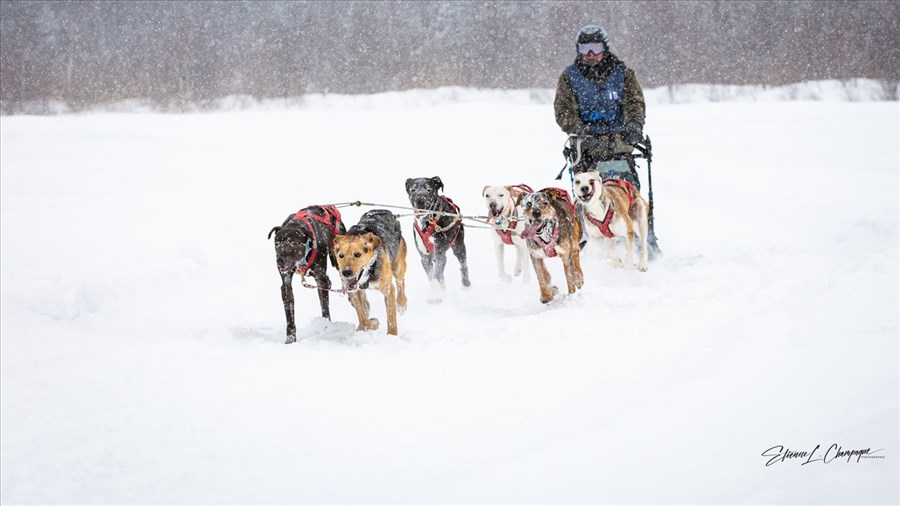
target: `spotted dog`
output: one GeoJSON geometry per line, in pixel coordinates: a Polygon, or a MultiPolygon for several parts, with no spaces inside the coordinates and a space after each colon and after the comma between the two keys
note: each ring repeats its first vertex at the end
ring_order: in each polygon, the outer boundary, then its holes
{"type": "Polygon", "coordinates": [[[558,188],[547,188],[537,192],[525,195],[520,199],[519,206],[527,221],[525,230],[520,234],[526,241],[540,287],[540,300],[544,303],[550,302],[558,292],[557,288],[551,285],[550,276],[543,259],[558,256],[562,259],[569,295],[583,286],[583,275],[580,263],[580,249],[578,243],[582,233],[580,224],[575,214],[575,209],[566,191],[558,188]]]}
{"type": "Polygon", "coordinates": [[[625,267],[634,268],[634,234],[639,236],[641,247],[641,253],[638,270],[645,273],[648,269],[648,214],[649,206],[634,186],[622,179],[601,180],[598,170],[589,170],[575,174],[574,187],[577,199],[576,204],[583,213],[585,226],[590,237],[604,240],[608,256],[613,259],[617,266],[622,267],[622,259],[614,255],[616,237],[624,237],[626,245],[625,267]]]}
{"type": "Polygon", "coordinates": [[[488,223],[493,226],[496,233],[493,236],[497,263],[498,273],[502,280],[511,280],[510,276],[506,273],[504,263],[504,245],[512,246],[516,253],[514,276],[523,275],[523,280],[528,281],[528,270],[524,268],[524,263],[528,255],[528,249],[525,240],[520,235],[525,228],[524,220],[520,218],[516,203],[524,194],[533,193],[532,189],[526,185],[521,184],[514,186],[484,186],[482,194],[488,210],[488,223]]]}
{"type": "Polygon", "coordinates": [[[363,214],[358,223],[350,228],[345,234],[339,235],[334,239],[334,250],[337,260],[337,265],[342,281],[342,292],[349,293],[350,301],[356,311],[359,322],[358,330],[376,330],[379,326],[378,319],[368,317],[370,306],[365,294],[366,288],[380,291],[384,297],[388,324],[387,333],[391,335],[398,335],[397,314],[405,312],[407,305],[405,290],[406,259],[407,247],[402,235],[400,223],[389,210],[377,209],[363,214]]]}
{"type": "Polygon", "coordinates": [[[339,212],[334,206],[310,206],[288,216],[281,226],[273,227],[266,238],[271,239],[273,234],[276,254],[276,263],[282,282],[281,293],[286,319],[286,344],[296,342],[296,332],[292,280],[295,272],[302,277],[311,274],[315,280],[323,318],[330,319],[329,302],[329,291],[331,284],[326,272],[328,258],[333,266],[337,266],[331,246],[335,236],[346,231],[339,212]]]}
{"type": "Polygon", "coordinates": [[[465,288],[470,286],[464,237],[465,229],[459,215],[459,208],[449,198],[439,193],[445,188],[439,176],[429,178],[411,178],[406,180],[406,190],[411,205],[415,208],[414,235],[416,245],[424,269],[431,285],[431,292],[428,302],[439,302],[444,288],[444,272],[447,257],[446,252],[450,248],[460,263],[462,283],[465,288]]]}

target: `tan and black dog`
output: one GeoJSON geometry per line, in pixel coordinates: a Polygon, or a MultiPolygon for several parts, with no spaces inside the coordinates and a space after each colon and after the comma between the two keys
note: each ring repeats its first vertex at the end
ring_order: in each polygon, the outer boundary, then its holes
{"type": "Polygon", "coordinates": [[[398,333],[397,314],[405,312],[407,301],[405,290],[406,259],[407,247],[402,235],[400,223],[390,211],[382,209],[365,212],[357,224],[351,227],[346,233],[335,237],[333,247],[342,281],[342,293],[349,293],[350,301],[356,311],[359,322],[358,330],[376,330],[379,326],[378,319],[368,317],[370,307],[364,290],[371,289],[380,291],[384,297],[388,324],[387,333],[393,335],[398,333]]]}
{"type": "Polygon", "coordinates": [[[634,234],[640,237],[641,253],[638,270],[645,273],[648,269],[648,214],[649,206],[634,186],[622,179],[613,179],[601,180],[598,170],[589,170],[575,174],[574,185],[577,199],[576,204],[583,214],[587,233],[591,237],[605,240],[607,254],[617,266],[622,267],[622,260],[614,254],[616,237],[624,237],[626,245],[625,268],[634,268],[634,234]]]}
{"type": "Polygon", "coordinates": [[[550,302],[558,292],[557,288],[551,285],[550,276],[543,259],[558,256],[562,259],[569,295],[582,287],[584,278],[580,263],[580,248],[578,243],[582,233],[581,226],[576,216],[574,207],[566,191],[558,188],[546,188],[534,193],[524,195],[519,202],[519,206],[527,221],[525,230],[520,234],[526,241],[540,287],[540,300],[544,303],[550,302]]]}

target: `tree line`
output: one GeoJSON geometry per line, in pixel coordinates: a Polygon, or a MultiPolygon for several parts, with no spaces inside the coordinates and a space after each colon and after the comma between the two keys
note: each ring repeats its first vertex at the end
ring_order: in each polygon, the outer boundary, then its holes
{"type": "Polygon", "coordinates": [[[809,80],[863,77],[896,81],[900,67],[900,1],[628,1],[616,2],[541,1],[527,2],[479,1],[128,1],[0,1],[0,96],[4,112],[14,112],[26,103],[57,101],[77,110],[127,99],[145,99],[165,110],[202,105],[226,96],[247,95],[257,98],[293,97],[311,93],[365,93],[446,86],[513,89],[554,87],[561,71],[575,56],[575,36],[581,25],[599,24],[609,32],[611,50],[635,69],[643,87],[686,83],[778,85],[809,80]]]}

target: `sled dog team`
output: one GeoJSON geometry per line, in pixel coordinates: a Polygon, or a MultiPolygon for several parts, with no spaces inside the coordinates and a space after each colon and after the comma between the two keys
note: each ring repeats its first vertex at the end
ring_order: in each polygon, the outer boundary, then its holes
{"type": "MultiPolygon", "coordinates": [[[[559,291],[552,283],[543,259],[557,257],[562,261],[569,294],[583,286],[579,243],[585,230],[588,236],[605,241],[607,255],[617,266],[634,267],[635,235],[642,243],[637,269],[647,271],[648,204],[630,183],[618,179],[602,180],[595,169],[573,175],[574,203],[565,189],[551,188],[534,191],[526,185],[502,186],[485,186],[482,192],[494,235],[498,274],[508,280],[503,263],[503,247],[510,246],[516,250],[515,275],[529,279],[524,256],[530,257],[539,284],[541,303],[550,302],[559,291]],[[614,253],[616,238],[625,239],[626,255],[624,263],[614,253]]],[[[341,292],[347,294],[359,320],[357,330],[376,330],[380,321],[370,317],[366,289],[381,292],[386,307],[388,334],[397,335],[397,318],[407,307],[405,284],[407,246],[399,222],[393,213],[382,208],[365,212],[356,224],[347,229],[334,205],[314,205],[289,215],[282,224],[271,229],[267,238],[274,236],[277,267],[282,279],[281,293],[286,319],[287,344],[296,341],[292,275],[311,276],[316,282],[322,317],[330,319],[329,298],[331,283],[326,271],[328,261],[337,269],[341,282],[341,292]]],[[[440,302],[448,249],[458,258],[463,286],[470,286],[465,241],[465,231],[458,206],[442,193],[444,186],[439,177],[406,179],[406,193],[415,212],[414,241],[430,284],[429,302],[440,302]]]]}

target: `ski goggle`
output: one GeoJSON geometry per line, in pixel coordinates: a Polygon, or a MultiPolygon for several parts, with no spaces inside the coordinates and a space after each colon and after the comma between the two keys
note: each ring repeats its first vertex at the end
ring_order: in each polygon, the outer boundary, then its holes
{"type": "Polygon", "coordinates": [[[600,54],[604,52],[605,48],[603,43],[584,43],[578,44],[578,50],[580,54],[585,55],[591,52],[595,54],[600,54]]]}

